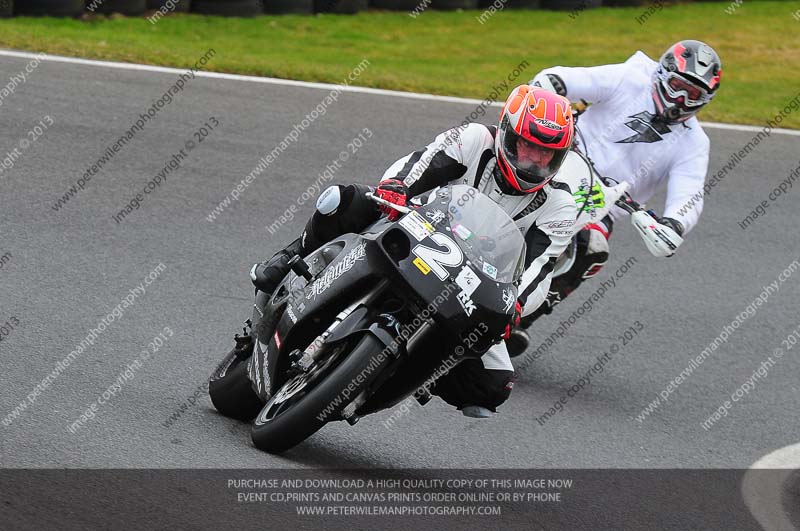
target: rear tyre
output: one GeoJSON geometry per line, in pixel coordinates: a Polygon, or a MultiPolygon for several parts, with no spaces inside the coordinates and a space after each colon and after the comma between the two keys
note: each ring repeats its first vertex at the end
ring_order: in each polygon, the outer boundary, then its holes
{"type": "Polygon", "coordinates": [[[263,403],[253,389],[247,371],[249,356],[243,359],[233,349],[220,364],[209,379],[209,394],[214,407],[222,414],[228,417],[243,421],[250,421],[257,416],[263,405],[263,403]]]}
{"type": "Polygon", "coordinates": [[[384,345],[370,333],[365,333],[348,354],[351,342],[332,348],[331,354],[319,362],[308,372],[290,379],[275,393],[256,418],[252,432],[252,440],[257,448],[272,453],[280,453],[293,447],[306,439],[330,421],[339,419],[342,410],[367,387],[389,362],[391,357],[382,351],[384,345]],[[349,396],[341,396],[345,388],[351,389],[349,396]],[[361,375],[361,383],[356,380],[361,375]],[[368,366],[369,372],[364,374],[368,366]]]}

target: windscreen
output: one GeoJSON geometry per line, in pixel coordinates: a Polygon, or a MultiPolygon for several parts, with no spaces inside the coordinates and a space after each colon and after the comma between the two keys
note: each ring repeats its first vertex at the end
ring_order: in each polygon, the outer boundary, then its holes
{"type": "Polygon", "coordinates": [[[524,248],[524,238],[513,220],[493,201],[475,188],[465,185],[455,185],[450,187],[451,195],[448,211],[451,230],[455,240],[468,258],[472,262],[486,275],[499,282],[510,283],[514,281],[517,274],[521,272],[524,248]]]}

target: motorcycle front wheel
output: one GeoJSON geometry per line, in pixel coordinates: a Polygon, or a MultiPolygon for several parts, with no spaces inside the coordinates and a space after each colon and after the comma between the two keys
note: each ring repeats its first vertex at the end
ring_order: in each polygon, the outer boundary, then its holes
{"type": "Polygon", "coordinates": [[[209,379],[209,394],[213,405],[220,413],[228,417],[244,421],[250,421],[257,416],[264,404],[253,389],[247,373],[248,362],[252,353],[252,345],[248,356],[233,350],[223,359],[209,379]]]}
{"type": "Polygon", "coordinates": [[[278,453],[288,450],[303,441],[324,426],[327,422],[340,419],[342,410],[366,388],[391,360],[391,355],[385,351],[381,342],[370,333],[365,333],[359,337],[331,347],[328,355],[319,360],[307,371],[291,378],[274,394],[256,417],[252,431],[252,440],[256,447],[270,453],[278,453]]]}

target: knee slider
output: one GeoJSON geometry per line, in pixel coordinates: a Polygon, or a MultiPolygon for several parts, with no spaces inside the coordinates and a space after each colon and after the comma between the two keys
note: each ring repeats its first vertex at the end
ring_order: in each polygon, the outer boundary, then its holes
{"type": "Polygon", "coordinates": [[[341,187],[338,185],[332,185],[327,188],[319,197],[316,203],[316,208],[319,213],[325,215],[332,215],[337,211],[341,204],[342,198],[341,187]]]}
{"type": "Polygon", "coordinates": [[[586,254],[589,255],[602,253],[609,254],[609,246],[607,237],[600,229],[590,225],[588,228],[588,240],[586,254]]]}

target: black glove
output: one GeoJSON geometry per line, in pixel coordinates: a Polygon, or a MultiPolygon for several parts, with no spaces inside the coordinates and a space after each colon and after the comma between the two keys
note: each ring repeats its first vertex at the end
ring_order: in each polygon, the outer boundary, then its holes
{"type": "Polygon", "coordinates": [[[658,222],[663,225],[665,225],[673,229],[679,236],[683,236],[684,230],[685,230],[682,224],[678,221],[672,218],[664,217],[662,218],[657,218],[658,222]]]}

